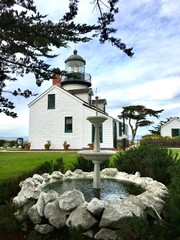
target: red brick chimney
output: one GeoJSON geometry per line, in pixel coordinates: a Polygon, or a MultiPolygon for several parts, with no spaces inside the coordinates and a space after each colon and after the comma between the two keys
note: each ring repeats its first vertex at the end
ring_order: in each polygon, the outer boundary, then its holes
{"type": "Polygon", "coordinates": [[[54,74],[53,79],[53,85],[55,85],[61,87],[61,76],[58,74],[54,74]]]}

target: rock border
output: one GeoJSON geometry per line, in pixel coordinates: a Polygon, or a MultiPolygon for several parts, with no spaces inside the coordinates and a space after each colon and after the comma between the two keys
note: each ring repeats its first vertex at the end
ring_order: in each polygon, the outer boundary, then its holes
{"type": "Polygon", "coordinates": [[[120,172],[115,168],[106,168],[101,171],[101,178],[108,179],[115,179],[115,180],[137,185],[144,189],[144,192],[136,196],[130,195],[124,199],[118,199],[105,201],[94,198],[89,202],[86,202],[83,193],[76,189],[66,192],[60,196],[58,193],[52,190],[46,193],[42,191],[42,188],[51,183],[59,181],[65,181],[71,179],[93,179],[93,172],[84,172],[78,169],[73,172],[69,170],[64,174],[58,171],[54,171],[51,175],[47,173],[41,175],[35,174],[30,178],[26,179],[19,184],[21,190],[13,200],[13,203],[19,208],[15,216],[21,221],[26,221],[27,217],[34,223],[36,231],[42,234],[46,234],[53,231],[55,229],[59,229],[66,226],[69,227],[74,227],[84,232],[89,236],[93,237],[96,239],[118,239],[118,237],[115,230],[118,229],[124,220],[131,219],[135,216],[142,219],[146,219],[148,214],[160,222],[162,217],[160,215],[163,209],[168,191],[165,185],[156,181],[149,177],[140,177],[140,173],[128,174],[124,172],[120,172]],[[94,226],[99,230],[95,233],[92,232],[94,226]],[[43,222],[45,218],[47,222],[43,222]]]}

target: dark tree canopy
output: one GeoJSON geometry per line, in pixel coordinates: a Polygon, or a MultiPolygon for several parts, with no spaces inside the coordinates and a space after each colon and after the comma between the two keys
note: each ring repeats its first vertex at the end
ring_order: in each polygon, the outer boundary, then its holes
{"type": "Polygon", "coordinates": [[[153,122],[149,120],[147,120],[147,117],[154,117],[159,118],[159,113],[160,113],[164,110],[155,110],[144,107],[146,106],[138,105],[133,105],[131,106],[123,107],[123,111],[121,113],[118,117],[121,119],[122,118],[127,119],[132,133],[132,143],[134,143],[135,138],[137,131],[139,127],[149,126],[149,125],[153,124],[153,122]]]}
{"type": "Polygon", "coordinates": [[[17,114],[11,111],[15,107],[13,102],[2,96],[5,92],[15,96],[20,95],[27,97],[35,95],[29,90],[23,91],[19,88],[13,91],[8,91],[6,88],[6,81],[13,81],[17,80],[15,75],[24,76],[25,74],[32,73],[35,75],[37,85],[40,86],[43,79],[50,79],[54,73],[62,74],[60,69],[52,69],[50,65],[46,63],[46,59],[56,57],[56,55],[52,54],[52,47],[61,48],[61,47],[66,48],[70,42],[87,42],[95,37],[99,37],[100,43],[104,43],[107,41],[121,50],[129,56],[133,56],[132,48],[127,48],[125,44],[121,42],[121,40],[112,36],[117,31],[109,25],[115,21],[114,15],[118,13],[118,9],[116,6],[119,0],[108,0],[106,6],[107,12],[104,12],[102,6],[106,4],[101,0],[93,0],[92,4],[99,10],[99,17],[96,25],[79,24],[74,22],[74,18],[78,15],[78,0],[69,0],[69,12],[65,13],[63,17],[56,23],[46,19],[47,15],[42,15],[37,10],[33,0],[1,0],[0,5],[0,29],[1,33],[0,38],[0,112],[12,117],[17,117],[17,114]]]}

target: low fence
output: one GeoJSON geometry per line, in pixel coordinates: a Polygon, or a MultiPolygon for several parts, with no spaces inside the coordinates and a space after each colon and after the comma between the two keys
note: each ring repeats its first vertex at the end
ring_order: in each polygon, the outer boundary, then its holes
{"type": "Polygon", "coordinates": [[[145,143],[152,144],[164,147],[171,148],[180,148],[180,139],[142,139],[140,143],[145,143]]]}

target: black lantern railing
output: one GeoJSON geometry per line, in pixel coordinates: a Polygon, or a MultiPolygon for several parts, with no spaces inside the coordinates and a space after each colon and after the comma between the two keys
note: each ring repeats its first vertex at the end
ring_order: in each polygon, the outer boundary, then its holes
{"type": "Polygon", "coordinates": [[[67,73],[63,76],[62,77],[61,83],[62,81],[62,83],[69,82],[83,82],[92,84],[91,83],[91,75],[86,73],[85,74],[83,73],[73,72],[75,73],[67,73]]]}

